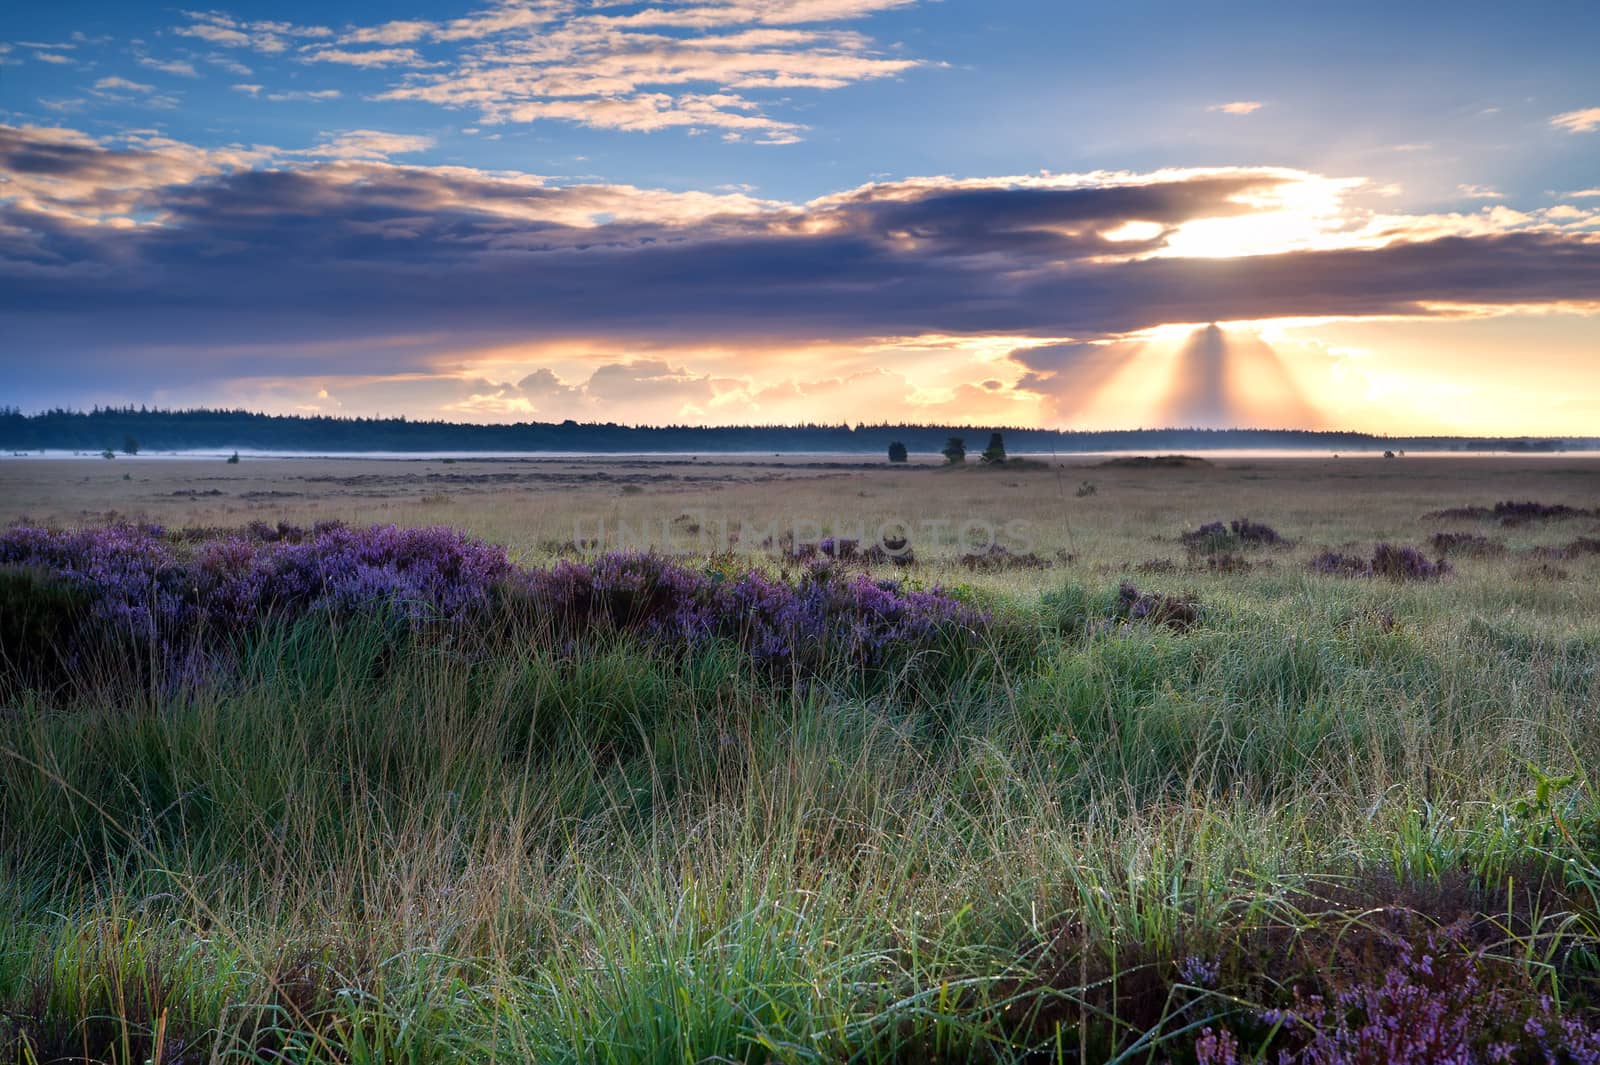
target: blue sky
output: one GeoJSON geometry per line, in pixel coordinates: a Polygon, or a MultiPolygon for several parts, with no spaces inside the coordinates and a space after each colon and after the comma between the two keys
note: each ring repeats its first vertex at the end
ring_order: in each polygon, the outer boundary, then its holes
{"type": "Polygon", "coordinates": [[[1150,419],[1516,432],[1600,428],[1600,67],[1590,55],[1600,23],[1594,4],[1335,4],[1049,3],[1036,0],[664,0],[650,5],[551,0],[445,3],[238,3],[215,9],[74,3],[10,5],[0,21],[0,321],[11,403],[172,402],[472,418],[769,421],[876,416],[1094,425],[1150,419]],[[1197,330],[1215,320],[1234,341],[1222,406],[1176,408],[1197,330]]]}

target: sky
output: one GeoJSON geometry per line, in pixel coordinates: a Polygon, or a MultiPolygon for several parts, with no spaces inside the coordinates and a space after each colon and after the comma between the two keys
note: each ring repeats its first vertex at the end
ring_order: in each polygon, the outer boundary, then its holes
{"type": "Polygon", "coordinates": [[[0,404],[31,410],[126,403],[460,420],[723,424],[896,421],[1089,428],[1195,425],[1417,433],[1600,435],[1600,4],[1318,4],[1031,0],[420,0],[229,3],[220,9],[63,0],[0,7],[0,404]]]}

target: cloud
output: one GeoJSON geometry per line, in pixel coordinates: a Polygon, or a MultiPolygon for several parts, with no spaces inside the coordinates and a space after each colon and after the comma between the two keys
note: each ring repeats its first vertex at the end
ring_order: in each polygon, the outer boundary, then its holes
{"type": "Polygon", "coordinates": [[[1569,198],[1589,198],[1600,197],[1600,187],[1593,187],[1569,192],[1564,195],[1569,198]]]}
{"type": "Polygon", "coordinates": [[[248,77],[253,73],[252,68],[228,56],[212,54],[205,57],[207,62],[219,67],[228,73],[238,76],[248,77]]]}
{"type": "Polygon", "coordinates": [[[1266,106],[1261,101],[1233,101],[1224,103],[1214,104],[1207,107],[1207,111],[1236,115],[1248,115],[1266,106]]]}
{"type": "Polygon", "coordinates": [[[192,63],[185,60],[160,60],[147,56],[142,56],[138,59],[141,65],[173,75],[193,78],[199,76],[192,63]]]}
{"type": "Polygon", "coordinates": [[[141,93],[151,93],[155,91],[154,87],[148,84],[136,82],[117,76],[109,76],[98,79],[94,84],[94,89],[109,91],[123,91],[141,93]]]}
{"type": "Polygon", "coordinates": [[[1550,118],[1550,124],[1572,133],[1585,133],[1600,129],[1600,107],[1591,107],[1559,114],[1550,118]]]}
{"type": "Polygon", "coordinates": [[[266,94],[266,99],[277,102],[296,101],[323,101],[341,98],[341,90],[333,89],[325,90],[300,90],[266,94]]]}
{"type": "Polygon", "coordinates": [[[361,28],[345,33],[337,39],[342,44],[378,44],[389,45],[408,44],[422,39],[435,31],[437,25],[428,21],[410,20],[397,20],[370,27],[361,28]]]}
{"type": "Polygon", "coordinates": [[[203,40],[226,47],[241,47],[250,45],[253,41],[250,35],[242,31],[223,26],[206,23],[200,23],[192,26],[179,27],[174,31],[179,34],[203,40]]]}
{"type": "Polygon", "coordinates": [[[298,25],[274,20],[240,20],[221,12],[184,12],[190,22],[174,28],[176,34],[206,41],[217,46],[232,48],[249,48],[271,56],[286,51],[292,39],[319,40],[333,37],[333,32],[326,27],[298,25]]]}
{"type": "Polygon", "coordinates": [[[1492,187],[1479,184],[1462,183],[1457,185],[1457,192],[1464,197],[1476,199],[1503,199],[1505,195],[1492,187]]]}
{"type": "Polygon", "coordinates": [[[414,67],[427,65],[422,56],[410,48],[392,48],[357,51],[333,48],[310,52],[303,57],[304,62],[324,62],[368,68],[373,68],[400,65],[414,67]]]}
{"type": "Polygon", "coordinates": [[[699,408],[772,385],[733,383],[739,352],[828,344],[861,360],[846,373],[840,357],[827,363],[841,378],[872,371],[883,337],[1017,337],[974,377],[913,388],[911,401],[936,410],[973,381],[1059,374],[1092,363],[1106,343],[1166,323],[1302,318],[1442,317],[1507,308],[1600,306],[1600,213],[1576,218],[1495,208],[1471,215],[1365,218],[1356,209],[1317,221],[1320,228],[1228,259],[1169,253],[1187,227],[1237,219],[1275,232],[1283,205],[1318,204],[1341,182],[1305,172],[1263,168],[913,180],[869,184],[800,204],[758,200],[745,193],[687,193],[598,184],[557,184],[537,175],[394,164],[390,157],[429,149],[430,139],[368,130],[329,132],[314,149],[198,148],[151,135],[107,143],[74,130],[0,127],[0,167],[11,180],[0,213],[0,329],[51,373],[106,381],[240,375],[265,360],[292,377],[301,361],[326,373],[433,372],[448,353],[499,345],[592,344],[610,354],[582,375],[547,359],[517,368],[522,398],[538,407],[535,390],[578,387],[614,406],[656,391],[673,410],[699,408]],[[730,372],[715,373],[662,350],[725,349],[730,372]],[[1032,348],[1007,364],[1005,349],[1032,348]]]}
{"type": "Polygon", "coordinates": [[[320,158],[338,160],[380,160],[396,154],[409,154],[427,150],[436,143],[430,136],[399,134],[369,130],[354,130],[335,134],[323,134],[325,139],[318,147],[299,153],[320,158]]]}
{"type": "Polygon", "coordinates": [[[565,122],[605,129],[646,132],[668,129],[736,134],[724,139],[770,144],[791,144],[803,135],[802,123],[769,113],[782,99],[754,95],[839,89],[862,82],[898,76],[925,64],[920,58],[881,52],[864,33],[830,25],[913,4],[915,0],[716,0],[649,7],[620,15],[616,5],[577,4],[569,0],[501,0],[451,20],[402,19],[333,31],[269,22],[248,22],[220,12],[192,13],[176,32],[220,45],[280,54],[298,36],[301,61],[404,72],[377,95],[377,99],[418,101],[473,112],[481,123],[565,122]]]}
{"type": "Polygon", "coordinates": [[[263,86],[259,84],[253,84],[245,83],[231,85],[232,90],[252,96],[258,95],[262,91],[263,86]]]}
{"type": "Polygon", "coordinates": [[[143,106],[161,109],[169,109],[177,107],[180,101],[176,96],[157,92],[154,86],[115,76],[99,78],[90,90],[93,95],[103,101],[143,106]]]}

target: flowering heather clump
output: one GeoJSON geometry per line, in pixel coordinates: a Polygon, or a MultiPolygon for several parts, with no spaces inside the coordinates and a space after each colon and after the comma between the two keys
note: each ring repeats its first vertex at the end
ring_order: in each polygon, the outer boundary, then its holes
{"type": "Polygon", "coordinates": [[[842,561],[846,561],[856,558],[860,552],[860,541],[855,539],[828,537],[820,541],[817,545],[818,551],[825,557],[842,561]]]}
{"type": "Polygon", "coordinates": [[[832,664],[875,668],[970,637],[988,623],[987,615],[938,590],[917,591],[861,573],[846,577],[835,562],[818,560],[794,584],[756,571],[701,571],[653,554],[604,554],[588,562],[562,561],[545,570],[516,570],[500,549],[444,528],[257,527],[204,539],[168,538],[159,527],[123,524],[68,532],[17,526],[0,535],[0,559],[10,587],[28,592],[30,606],[28,631],[0,629],[12,647],[0,648],[10,659],[40,632],[65,633],[64,664],[106,645],[137,644],[139,661],[157,659],[191,672],[197,650],[220,652],[233,637],[251,635],[271,620],[291,620],[321,612],[343,617],[380,614],[414,625],[485,623],[496,606],[519,610],[573,646],[597,632],[632,632],[673,648],[692,648],[713,637],[735,641],[760,663],[777,669],[810,671],[832,664]]]}
{"type": "Polygon", "coordinates": [[[1277,531],[1270,526],[1243,518],[1237,518],[1226,524],[1220,521],[1209,522],[1180,534],[1179,540],[1193,554],[1212,554],[1229,552],[1245,547],[1281,546],[1288,542],[1277,531]]]}
{"type": "Polygon", "coordinates": [[[1480,557],[1491,557],[1505,554],[1504,545],[1479,534],[1467,532],[1439,532],[1430,537],[1430,545],[1441,555],[1453,554],[1480,557]]]}
{"type": "Polygon", "coordinates": [[[1132,583],[1124,581],[1119,587],[1116,609],[1118,617],[1131,622],[1142,622],[1152,625],[1163,625],[1182,632],[1200,621],[1201,605],[1192,598],[1182,598],[1155,593],[1141,593],[1132,583]]]}
{"type": "Polygon", "coordinates": [[[960,556],[960,563],[964,568],[976,572],[1001,572],[1013,570],[1047,569],[1051,564],[1048,560],[1032,552],[1013,552],[998,544],[989,544],[984,549],[968,551],[960,556]]]}
{"type": "Polygon", "coordinates": [[[912,591],[893,581],[876,581],[861,572],[847,577],[832,563],[815,563],[794,584],[755,570],[719,579],[652,554],[607,554],[591,563],[564,562],[546,571],[529,571],[514,579],[517,596],[534,617],[548,619],[571,641],[594,631],[626,631],[641,634],[669,647],[689,647],[714,636],[735,641],[760,664],[774,669],[812,671],[834,661],[862,667],[881,666],[919,652],[935,649],[953,637],[967,638],[988,623],[987,615],[938,590],[912,591]]]}
{"type": "MultiPolygon", "coordinates": [[[[1549,994],[1540,994],[1508,963],[1467,945],[1463,925],[1453,925],[1416,940],[1396,937],[1390,946],[1392,961],[1367,977],[1339,974],[1327,994],[1311,994],[1296,986],[1291,1006],[1263,1010],[1255,1019],[1268,1030],[1247,1024],[1249,1043],[1270,1032],[1270,1041],[1261,1053],[1223,1024],[1204,1028],[1192,1044],[1195,1060],[1203,1065],[1236,1065],[1243,1061],[1273,1062],[1277,1065],[1436,1065],[1440,1063],[1540,1063],[1544,1065],[1597,1065],[1600,1061],[1600,1029],[1582,1012],[1560,1016],[1549,994]]],[[[1184,971],[1181,978],[1194,986],[1206,988],[1205,973],[1184,971]]],[[[1189,958],[1179,968],[1193,967],[1198,959],[1189,958]]]]}
{"type": "Polygon", "coordinates": [[[1446,519],[1497,520],[1508,527],[1536,520],[1563,519],[1596,515],[1596,511],[1573,507],[1563,504],[1545,504],[1533,501],[1500,501],[1491,508],[1479,506],[1453,507],[1429,512],[1423,515],[1424,519],[1431,520],[1446,519]]]}
{"type": "Polygon", "coordinates": [[[1276,546],[1285,543],[1285,539],[1274,529],[1266,524],[1254,522],[1247,519],[1234,519],[1230,524],[1230,530],[1239,543],[1263,546],[1276,546]]]}
{"type": "Polygon", "coordinates": [[[512,576],[508,588],[513,602],[524,605],[533,619],[549,623],[559,632],[572,636],[594,631],[629,631],[696,642],[711,633],[710,599],[714,588],[711,578],[656,554],[611,552],[587,561],[560,561],[550,568],[521,571],[512,576]]]}
{"type": "Polygon", "coordinates": [[[1451,572],[1449,564],[1442,560],[1433,563],[1417,548],[1379,543],[1375,547],[1371,565],[1373,575],[1399,581],[1408,580],[1430,580],[1439,578],[1451,572]]]}
{"type": "Polygon", "coordinates": [[[871,565],[891,565],[905,567],[916,565],[916,558],[914,550],[907,540],[898,538],[871,545],[862,552],[862,560],[871,565]]]}
{"type": "Polygon", "coordinates": [[[449,529],[402,529],[388,525],[358,530],[322,525],[308,533],[290,526],[260,526],[190,544],[184,536],[168,537],[159,526],[120,524],[67,531],[16,525],[0,535],[0,564],[31,567],[79,592],[89,605],[68,658],[99,645],[134,643],[171,662],[201,643],[253,630],[269,618],[290,619],[318,611],[341,613],[393,609],[409,620],[456,619],[490,603],[495,584],[511,569],[502,549],[471,540],[449,529]]]}
{"type": "Polygon", "coordinates": [[[1558,1017],[1552,1000],[1512,981],[1480,952],[1463,950],[1459,933],[1446,928],[1419,943],[1401,942],[1383,977],[1345,986],[1328,999],[1315,995],[1302,997],[1298,990],[1291,1008],[1265,1011],[1261,1020],[1277,1027],[1290,1045],[1274,1059],[1284,1065],[1360,1065],[1382,1063],[1422,1065],[1445,1062],[1531,1062],[1593,1065],[1600,1062],[1600,1031],[1579,1016],[1558,1017]]]}
{"type": "Polygon", "coordinates": [[[1179,964],[1179,977],[1186,983],[1198,988],[1214,988],[1220,979],[1220,966],[1217,961],[1207,959],[1198,955],[1188,955],[1179,964]]]}
{"type": "Polygon", "coordinates": [[[1534,520],[1561,519],[1585,516],[1592,512],[1562,504],[1544,504],[1532,501],[1503,501],[1495,504],[1490,515],[1508,526],[1534,520]]]}
{"type": "Polygon", "coordinates": [[[1355,556],[1327,550],[1312,559],[1308,565],[1311,571],[1327,575],[1351,577],[1363,577],[1371,575],[1370,565],[1367,560],[1355,556]]]}
{"type": "Polygon", "coordinates": [[[194,609],[186,593],[188,584],[169,545],[162,538],[163,529],[153,525],[120,524],[74,531],[62,531],[16,525],[0,536],[0,564],[32,567],[50,574],[86,596],[93,621],[118,638],[153,639],[161,626],[191,621],[194,609]]]}
{"type": "Polygon", "coordinates": [[[1220,521],[1213,521],[1179,534],[1179,539],[1191,552],[1214,552],[1228,550],[1236,546],[1236,540],[1228,526],[1220,521]]]}
{"type": "Polygon", "coordinates": [[[1380,543],[1375,546],[1372,558],[1367,560],[1333,551],[1324,551],[1308,563],[1313,572],[1342,577],[1382,577],[1398,581],[1439,579],[1452,571],[1449,563],[1443,560],[1431,561],[1417,548],[1380,543]]]}

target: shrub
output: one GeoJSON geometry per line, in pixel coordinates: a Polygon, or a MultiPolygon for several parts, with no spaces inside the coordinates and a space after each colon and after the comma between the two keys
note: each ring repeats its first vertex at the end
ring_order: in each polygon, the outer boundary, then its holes
{"type": "Polygon", "coordinates": [[[871,668],[902,662],[919,653],[972,642],[971,636],[988,625],[988,616],[938,589],[917,592],[892,581],[876,581],[861,572],[849,577],[828,561],[809,566],[793,584],[755,570],[721,579],[651,554],[611,553],[590,562],[562,562],[548,570],[525,571],[513,576],[510,587],[518,609],[534,624],[552,624],[559,638],[571,642],[593,632],[623,631],[645,636],[667,649],[685,650],[717,637],[735,642],[760,665],[781,672],[815,673],[831,665],[871,668]]]}
{"type": "Polygon", "coordinates": [[[1311,571],[1327,575],[1351,577],[1370,576],[1370,567],[1368,561],[1360,557],[1329,550],[1325,550],[1311,560],[1308,565],[1311,571]]]}
{"type": "Polygon", "coordinates": [[[1027,570],[1048,568],[1051,564],[1048,560],[1032,552],[1013,552],[999,544],[989,544],[984,549],[967,551],[960,556],[960,564],[967,569],[977,572],[1000,572],[1012,570],[1027,570]]]}
{"type": "Polygon", "coordinates": [[[1436,579],[1450,573],[1450,565],[1442,560],[1433,563],[1418,548],[1380,543],[1375,546],[1371,564],[1373,575],[1399,581],[1436,579]]]}
{"type": "Polygon", "coordinates": [[[908,461],[908,452],[906,447],[902,442],[896,441],[889,444],[887,454],[889,463],[904,463],[908,461]]]}
{"type": "Polygon", "coordinates": [[[949,438],[941,452],[944,456],[948,465],[964,464],[966,460],[966,446],[963,438],[954,436],[949,438]]]}
{"type": "Polygon", "coordinates": [[[1560,519],[1585,516],[1590,512],[1563,504],[1544,504],[1532,501],[1503,501],[1495,504],[1490,515],[1504,524],[1513,525],[1533,520],[1560,519]]]}
{"type": "MultiPolygon", "coordinates": [[[[1393,945],[1393,961],[1382,973],[1339,989],[1329,997],[1296,993],[1292,1007],[1265,1011],[1261,1020],[1281,1028],[1287,1047],[1276,1058],[1286,1065],[1360,1065],[1367,1062],[1420,1065],[1442,1062],[1600,1062],[1600,1031],[1577,1016],[1559,1017],[1549,994],[1537,995],[1508,976],[1504,967],[1478,950],[1466,949],[1463,927],[1457,923],[1415,941],[1403,940],[1393,945]]],[[[1239,1060],[1225,1055],[1212,1061],[1239,1060]]]]}
{"type": "Polygon", "coordinates": [[[1116,605],[1117,617],[1129,622],[1141,622],[1154,626],[1165,626],[1182,632],[1200,621],[1201,605],[1191,597],[1178,597],[1154,593],[1142,593],[1130,582],[1123,581],[1119,586],[1116,605]]]}
{"type": "Polygon", "coordinates": [[[1211,554],[1229,552],[1244,547],[1283,546],[1288,541],[1270,526],[1242,518],[1236,518],[1226,525],[1220,521],[1210,522],[1180,534],[1179,539],[1192,554],[1211,554]]]}
{"type": "MultiPolygon", "coordinates": [[[[502,610],[572,647],[600,632],[631,632],[678,651],[714,638],[733,641],[759,663],[780,672],[815,672],[825,667],[876,668],[933,650],[973,644],[989,616],[938,589],[918,590],[858,573],[847,577],[834,559],[819,559],[791,583],[763,573],[695,570],[653,554],[606,554],[590,562],[561,562],[543,571],[513,568],[503,550],[444,528],[255,525],[239,531],[194,530],[172,535],[155,526],[115,525],[68,532],[15,525],[0,536],[3,601],[39,605],[5,612],[4,646],[13,661],[43,639],[70,664],[97,647],[133,642],[141,651],[131,661],[154,661],[185,676],[225,665],[234,640],[259,633],[266,625],[316,614],[391,619],[402,628],[455,626],[489,639],[500,638],[494,612],[502,610]]],[[[866,558],[854,540],[830,542],[838,558],[866,558]]]]}
{"type": "Polygon", "coordinates": [[[226,461],[229,464],[239,464],[240,458],[238,451],[234,451],[226,461]]]}
{"type": "Polygon", "coordinates": [[[1444,560],[1430,561],[1418,548],[1380,543],[1375,546],[1370,560],[1329,550],[1317,555],[1308,565],[1312,571],[1329,575],[1348,577],[1382,577],[1397,581],[1430,580],[1441,578],[1451,572],[1450,564],[1444,560]]]}
{"type": "Polygon", "coordinates": [[[1236,546],[1236,539],[1228,527],[1221,520],[1203,524],[1195,529],[1185,531],[1179,535],[1180,542],[1193,553],[1211,553],[1230,549],[1236,546]]]}
{"type": "Polygon", "coordinates": [[[140,448],[137,439],[130,434],[126,434],[123,442],[122,449],[124,453],[132,456],[138,454],[140,448]]]}
{"type": "Polygon", "coordinates": [[[1005,464],[1007,456],[1001,432],[993,432],[987,446],[980,456],[981,463],[988,465],[994,465],[1005,464]]]}
{"type": "Polygon", "coordinates": [[[1261,546],[1277,546],[1288,542],[1276,530],[1266,524],[1254,522],[1248,519],[1234,519],[1230,524],[1230,529],[1234,537],[1242,544],[1261,546]]]}
{"type": "Polygon", "coordinates": [[[1502,544],[1479,534],[1467,532],[1440,532],[1432,535],[1430,543],[1434,550],[1441,555],[1462,555],[1478,557],[1490,557],[1503,555],[1506,549],[1502,544]]]}
{"type": "Polygon", "coordinates": [[[5,691],[4,678],[11,677],[30,687],[54,688],[65,680],[70,663],[67,651],[78,643],[80,627],[88,617],[93,598],[85,588],[40,566],[0,565],[0,634],[0,692],[5,691]]]}

